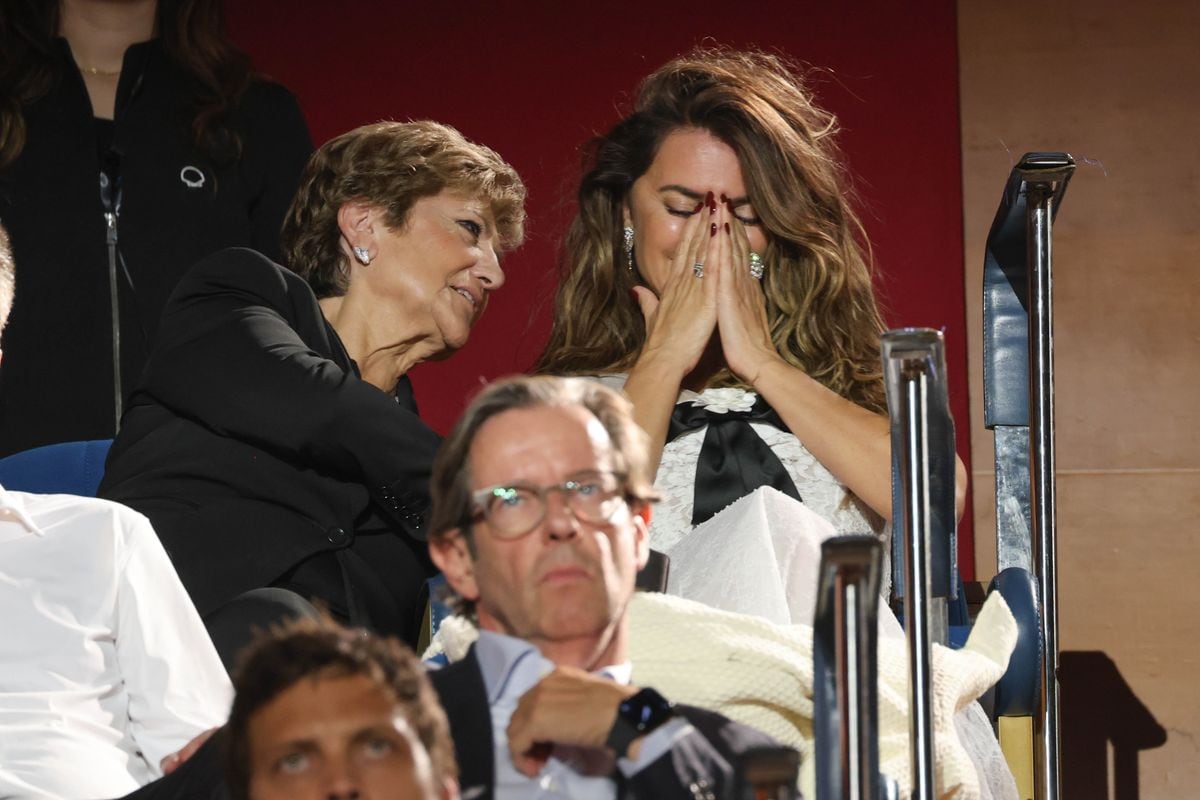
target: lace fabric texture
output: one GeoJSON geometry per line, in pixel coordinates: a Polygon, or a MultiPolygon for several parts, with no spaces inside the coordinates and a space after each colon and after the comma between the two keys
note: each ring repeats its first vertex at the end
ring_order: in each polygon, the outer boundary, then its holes
{"type": "MultiPolygon", "coordinates": [[[[772,508],[772,513],[736,522],[722,521],[723,513],[694,528],[691,524],[696,470],[707,428],[692,430],[665,445],[655,483],[664,499],[656,505],[650,528],[650,547],[672,556],[670,592],[720,608],[764,616],[779,623],[812,623],[811,613],[820,541],[833,535],[880,535],[885,544],[881,597],[890,595],[890,526],[876,527],[852,501],[845,488],[792,433],[764,423],[750,423],[753,430],[770,446],[791,477],[804,503],[772,508]],[[713,580],[734,592],[721,602],[716,591],[704,584],[713,580]],[[787,619],[775,612],[786,606],[794,613],[787,619]],[[759,594],[767,613],[753,607],[759,594]],[[811,570],[799,569],[811,560],[811,570]],[[704,589],[702,597],[690,593],[704,589]],[[785,571],[771,570],[772,563],[785,571]]],[[[740,388],[731,387],[681,392],[678,402],[702,405],[715,412],[750,410],[758,395],[740,388]]],[[[600,381],[617,390],[624,386],[625,375],[601,376],[600,381]]]]}
{"type": "MultiPolygon", "coordinates": [[[[830,522],[806,506],[772,488],[763,487],[738,500],[664,551],[672,559],[668,593],[727,611],[757,616],[779,625],[799,624],[813,625],[822,541],[839,533],[830,522]]],[[[902,638],[904,633],[882,597],[879,605],[880,637],[902,638]]]]}
{"type": "MultiPolygon", "coordinates": [[[[751,427],[775,453],[792,478],[806,506],[831,523],[838,534],[866,534],[875,533],[870,523],[854,504],[848,502],[845,488],[804,446],[792,433],[761,423],[751,423],[751,427]]],[[[651,530],[651,547],[667,551],[690,532],[694,494],[694,480],[705,428],[684,434],[665,446],[655,484],[665,498],[656,508],[651,530]]],[[[706,389],[703,393],[684,392],[679,401],[707,406],[710,410],[744,410],[753,405],[757,395],[739,388],[706,389]]]]}

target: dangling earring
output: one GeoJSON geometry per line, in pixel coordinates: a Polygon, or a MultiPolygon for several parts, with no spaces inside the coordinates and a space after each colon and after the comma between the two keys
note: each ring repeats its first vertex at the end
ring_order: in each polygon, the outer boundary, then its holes
{"type": "Polygon", "coordinates": [[[364,266],[368,266],[371,262],[371,257],[368,248],[356,246],[352,248],[352,249],[357,260],[364,266]]]}
{"type": "Polygon", "coordinates": [[[625,257],[629,271],[634,271],[634,265],[633,254],[635,230],[630,226],[623,227],[623,241],[625,257]]]}

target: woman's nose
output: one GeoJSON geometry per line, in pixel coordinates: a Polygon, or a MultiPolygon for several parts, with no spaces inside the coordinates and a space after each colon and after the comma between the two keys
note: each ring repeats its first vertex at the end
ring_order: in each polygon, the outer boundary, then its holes
{"type": "Polygon", "coordinates": [[[493,249],[488,248],[473,270],[485,289],[489,291],[494,291],[502,287],[507,279],[500,264],[498,255],[493,249]]]}

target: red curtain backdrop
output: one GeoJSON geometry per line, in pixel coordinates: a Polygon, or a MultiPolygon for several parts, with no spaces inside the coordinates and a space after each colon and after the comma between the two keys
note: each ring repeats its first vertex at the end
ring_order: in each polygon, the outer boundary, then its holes
{"type": "MultiPolygon", "coordinates": [[[[226,4],[231,36],[251,54],[259,70],[289,86],[299,97],[317,144],[355,126],[383,119],[431,118],[454,125],[469,137],[495,148],[520,172],[530,189],[527,244],[504,261],[509,282],[494,298],[466,348],[448,361],[420,366],[412,373],[422,414],[436,429],[445,432],[483,381],[528,369],[546,339],[552,310],[556,246],[571,213],[582,143],[617,121],[639,79],[670,58],[700,43],[751,46],[783,53],[809,67],[820,102],[838,114],[843,131],[840,140],[855,178],[860,207],[872,244],[887,321],[892,326],[926,326],[944,329],[959,452],[969,465],[967,382],[955,3],[951,0],[912,4],[872,1],[816,4],[779,0],[732,2],[487,3],[476,0],[421,4],[382,0],[334,3],[323,0],[243,0],[226,4]]],[[[969,508],[960,531],[960,563],[967,577],[974,575],[969,508]]]]}

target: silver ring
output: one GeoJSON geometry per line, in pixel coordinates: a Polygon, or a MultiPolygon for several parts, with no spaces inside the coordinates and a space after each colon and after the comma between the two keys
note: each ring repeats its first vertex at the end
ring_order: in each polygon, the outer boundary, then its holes
{"type": "Polygon", "coordinates": [[[704,264],[701,262],[696,262],[693,266],[693,273],[696,278],[702,278],[704,274],[704,264]]]}
{"type": "Polygon", "coordinates": [[[750,274],[753,278],[761,280],[763,276],[765,268],[765,264],[762,256],[752,251],[749,255],[749,270],[750,274]]]}

